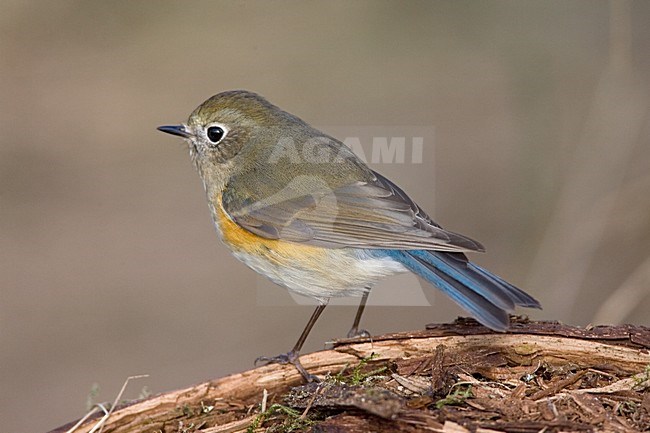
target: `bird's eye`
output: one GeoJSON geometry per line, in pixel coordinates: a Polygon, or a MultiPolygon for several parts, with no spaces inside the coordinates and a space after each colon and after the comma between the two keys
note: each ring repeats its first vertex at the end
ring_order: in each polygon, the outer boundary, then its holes
{"type": "Polygon", "coordinates": [[[217,126],[212,126],[207,129],[207,136],[210,141],[215,144],[216,144],[222,140],[226,134],[226,132],[223,127],[217,126]]]}

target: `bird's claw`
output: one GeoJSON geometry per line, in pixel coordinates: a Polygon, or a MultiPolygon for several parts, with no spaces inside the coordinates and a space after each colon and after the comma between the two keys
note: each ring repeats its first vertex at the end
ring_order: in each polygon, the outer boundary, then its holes
{"type": "Polygon", "coordinates": [[[347,335],[347,338],[353,339],[354,338],[367,338],[371,337],[371,335],[366,329],[351,328],[347,335]]]}
{"type": "Polygon", "coordinates": [[[255,366],[260,365],[265,365],[275,363],[283,365],[290,364],[294,366],[302,376],[308,383],[315,382],[320,382],[320,379],[316,376],[309,373],[306,370],[302,365],[299,360],[299,354],[294,351],[289,351],[291,352],[270,357],[265,356],[261,356],[256,359],[254,363],[255,366]]]}
{"type": "Polygon", "coordinates": [[[256,366],[261,365],[265,365],[275,363],[283,365],[294,362],[299,358],[295,352],[287,352],[289,353],[282,354],[275,356],[269,357],[265,356],[261,356],[255,359],[254,364],[256,366]]]}

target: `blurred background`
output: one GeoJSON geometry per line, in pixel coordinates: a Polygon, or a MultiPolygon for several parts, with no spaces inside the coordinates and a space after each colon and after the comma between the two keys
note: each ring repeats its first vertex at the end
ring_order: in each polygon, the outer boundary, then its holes
{"type": "MultiPolygon", "coordinates": [[[[314,125],[338,129],[386,125],[434,129],[435,141],[425,146],[422,164],[381,164],[379,169],[403,188],[444,226],[482,241],[489,252],[472,258],[540,299],[544,311],[519,311],[537,319],[560,320],[569,324],[626,323],[650,325],[650,143],[648,81],[650,74],[650,1],[445,1],[381,2],[67,1],[48,2],[3,0],[0,6],[0,421],[5,432],[43,432],[84,415],[89,392],[99,384],[95,401],[112,401],[127,376],[146,373],[151,377],[131,384],[125,396],[133,399],[145,386],[156,394],[252,367],[253,358],[289,350],[311,313],[311,307],[295,305],[283,290],[267,285],[260,302],[260,279],[230,255],[214,233],[201,185],[181,141],[155,131],[157,125],[182,122],[200,102],[220,91],[241,88],[253,90],[314,125]]],[[[362,325],[374,334],[422,328],[426,323],[452,320],[463,311],[432,290],[426,294],[433,306],[377,306],[368,308],[362,325]]],[[[346,334],[355,308],[343,305],[326,310],[304,350],[320,350],[324,341],[346,334]]]]}

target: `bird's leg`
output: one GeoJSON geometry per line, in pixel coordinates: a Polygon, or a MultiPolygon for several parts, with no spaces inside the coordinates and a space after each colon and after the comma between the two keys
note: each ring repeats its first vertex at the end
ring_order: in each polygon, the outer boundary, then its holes
{"type": "Polygon", "coordinates": [[[357,310],[355,318],[351,328],[346,336],[349,338],[366,337],[370,337],[370,333],[364,329],[359,329],[360,321],[365,308],[366,304],[370,291],[370,289],[364,293],[359,306],[357,310]]]}
{"type": "Polygon", "coordinates": [[[287,353],[272,357],[258,357],[255,361],[256,366],[259,362],[267,363],[292,364],[299,372],[307,382],[319,381],[317,377],[308,373],[299,361],[299,353],[306,339],[314,325],[325,308],[329,300],[325,301],[327,302],[318,305],[312,314],[308,322],[292,350],[287,353]]]}

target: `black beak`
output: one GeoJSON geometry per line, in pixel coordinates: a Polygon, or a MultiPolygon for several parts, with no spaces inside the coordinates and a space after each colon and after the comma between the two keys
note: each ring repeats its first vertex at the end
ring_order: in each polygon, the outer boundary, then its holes
{"type": "Polygon", "coordinates": [[[189,138],[192,134],[191,134],[187,131],[183,125],[169,125],[167,126],[159,126],[157,129],[160,131],[167,133],[185,138],[189,138]]]}

